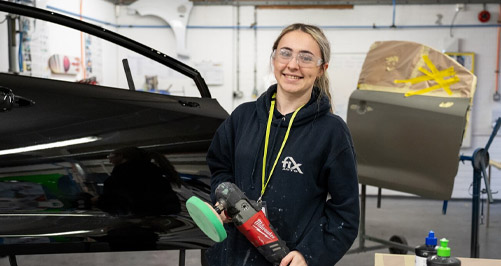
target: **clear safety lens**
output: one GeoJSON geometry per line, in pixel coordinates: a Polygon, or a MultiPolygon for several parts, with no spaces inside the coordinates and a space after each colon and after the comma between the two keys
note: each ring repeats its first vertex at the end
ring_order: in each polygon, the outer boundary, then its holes
{"type": "MultiPolygon", "coordinates": [[[[321,65],[323,60],[309,53],[300,52],[295,56],[297,61],[296,61],[300,67],[306,68],[310,68],[314,67],[319,66],[321,65]]],[[[273,51],[273,56],[278,62],[286,64],[290,62],[290,60],[295,57],[294,56],[292,51],[288,49],[283,48],[278,50],[273,51]]]]}

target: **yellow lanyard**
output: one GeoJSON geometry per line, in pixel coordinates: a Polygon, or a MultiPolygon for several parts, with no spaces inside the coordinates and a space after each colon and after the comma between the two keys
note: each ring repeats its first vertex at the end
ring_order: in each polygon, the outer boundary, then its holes
{"type": "Polygon", "coordinates": [[[266,182],[265,181],[266,174],[265,170],[266,170],[267,153],[269,141],[269,137],[272,119],[275,105],[276,92],[272,97],[272,98],[267,125],[265,140],[264,154],[263,158],[262,175],[262,187],[260,196],[257,202],[260,202],[262,197],[274,171],[276,165],[288,138],[290,131],[292,125],[296,115],[299,111],[305,105],[303,105],[296,109],[291,118],[283,141],[281,146],[266,182]]]}

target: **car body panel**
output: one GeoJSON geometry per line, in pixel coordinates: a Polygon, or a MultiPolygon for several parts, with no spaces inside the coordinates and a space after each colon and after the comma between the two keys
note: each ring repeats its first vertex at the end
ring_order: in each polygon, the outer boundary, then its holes
{"type": "Polygon", "coordinates": [[[357,155],[359,183],[405,192],[428,198],[446,200],[450,199],[459,162],[459,153],[466,124],[466,114],[469,109],[469,99],[420,96],[405,98],[400,94],[388,92],[355,90],[350,97],[348,115],[348,125],[352,134],[357,155]],[[451,108],[440,108],[442,102],[454,103],[451,108]]]}
{"type": "MultiPolygon", "coordinates": [[[[211,98],[206,84],[198,71],[179,61],[130,39],[91,24],[48,11],[0,0],[0,11],[32,17],[68,26],[94,35],[132,50],[180,73],[193,80],[202,97],[190,97],[167,95],[26,76],[12,73],[0,73],[0,85],[3,98],[1,104],[0,151],[90,136],[95,137],[97,141],[87,143],[33,151],[0,155],[0,255],[39,254],[118,251],[179,249],[206,249],[214,243],[200,231],[188,214],[184,204],[189,197],[196,196],[210,202],[210,175],[205,160],[205,155],[215,131],[229,115],[216,100],[211,98]],[[113,167],[106,157],[114,149],[131,146],[162,154],[171,161],[181,176],[181,185],[171,183],[172,189],[180,203],[181,210],[155,215],[122,214],[107,212],[89,203],[90,198],[101,195],[104,182],[111,172],[113,167]]],[[[137,184],[143,181],[138,177],[137,184]]]]}
{"type": "Polygon", "coordinates": [[[358,83],[358,88],[350,95],[347,119],[347,123],[353,136],[354,144],[357,155],[359,178],[360,183],[413,194],[428,198],[446,200],[451,198],[455,177],[457,173],[459,161],[459,152],[466,132],[477,81],[476,76],[466,68],[445,54],[419,43],[404,41],[377,41],[371,47],[363,64],[358,83]]]}

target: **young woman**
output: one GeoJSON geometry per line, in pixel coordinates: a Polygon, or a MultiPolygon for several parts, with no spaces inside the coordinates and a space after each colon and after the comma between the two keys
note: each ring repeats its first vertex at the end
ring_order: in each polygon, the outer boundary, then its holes
{"type": "MultiPolygon", "coordinates": [[[[221,182],[233,182],[251,199],[266,202],[268,219],[291,251],[279,265],[308,266],[334,265],[349,249],[357,235],[359,220],[358,186],[354,148],[349,131],[342,119],[333,114],[330,102],[329,83],[326,71],[330,57],[330,45],[324,34],[318,27],[302,24],[293,24],[284,29],[273,45],[271,60],[277,84],[273,85],[254,102],[241,104],[218,129],[208,153],[207,159],[211,172],[212,199],[215,203],[214,190],[221,182]]],[[[228,235],[226,240],[213,246],[206,253],[210,265],[254,265],[271,265],[232,224],[228,223],[226,227],[228,235]]],[[[222,215],[224,222],[229,220],[222,215]]]]}

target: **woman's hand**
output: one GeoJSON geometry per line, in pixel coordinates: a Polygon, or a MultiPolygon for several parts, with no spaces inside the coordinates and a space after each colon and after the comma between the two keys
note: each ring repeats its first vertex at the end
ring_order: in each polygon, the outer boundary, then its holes
{"type": "Polygon", "coordinates": [[[303,256],[300,252],[296,251],[291,251],[283,258],[280,264],[280,266],[307,266],[307,264],[303,256]]]}
{"type": "MultiPolygon", "coordinates": [[[[227,223],[232,222],[231,218],[226,216],[225,213],[225,211],[221,211],[221,214],[220,212],[219,216],[221,219],[223,223],[227,223]]],[[[219,202],[216,202],[215,206],[218,206],[219,204],[219,202]]]]}

